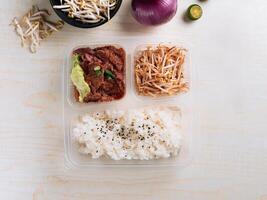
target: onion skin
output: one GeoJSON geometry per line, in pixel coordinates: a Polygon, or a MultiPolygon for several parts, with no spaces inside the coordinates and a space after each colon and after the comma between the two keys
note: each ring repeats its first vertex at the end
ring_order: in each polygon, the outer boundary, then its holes
{"type": "Polygon", "coordinates": [[[175,15],[177,10],[177,0],[132,0],[132,14],[135,19],[140,23],[146,25],[160,25],[166,23],[172,19],[175,15]]]}

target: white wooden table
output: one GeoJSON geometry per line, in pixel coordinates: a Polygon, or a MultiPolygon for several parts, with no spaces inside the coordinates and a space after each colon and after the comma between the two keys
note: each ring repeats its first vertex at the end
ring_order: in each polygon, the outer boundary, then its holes
{"type": "Polygon", "coordinates": [[[169,24],[151,29],[140,26],[131,18],[129,10],[130,0],[125,0],[118,14],[108,25],[92,30],[80,30],[67,25],[62,32],[54,34],[50,39],[43,43],[37,54],[33,55],[21,48],[19,40],[8,25],[13,17],[22,15],[31,5],[36,3],[43,7],[50,8],[47,0],[2,0],[0,8],[0,95],[0,200],[37,200],[134,199],[142,199],[231,200],[267,200],[267,39],[267,0],[231,0],[215,1],[209,0],[201,4],[204,10],[204,16],[200,21],[193,23],[185,23],[182,19],[183,12],[192,2],[201,3],[196,0],[181,1],[177,15],[169,24]],[[61,101],[61,65],[67,44],[79,38],[90,41],[108,36],[151,36],[174,37],[193,44],[191,49],[192,61],[197,69],[197,103],[198,123],[194,125],[200,129],[194,133],[194,158],[189,165],[181,169],[136,169],[132,168],[116,169],[92,169],[85,173],[64,170],[64,156],[63,133],[61,125],[62,112],[61,101]]]}

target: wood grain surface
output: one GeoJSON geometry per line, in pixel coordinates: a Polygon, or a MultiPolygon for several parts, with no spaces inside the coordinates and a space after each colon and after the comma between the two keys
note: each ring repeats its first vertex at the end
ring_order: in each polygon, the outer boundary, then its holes
{"type": "Polygon", "coordinates": [[[9,24],[14,16],[21,16],[34,4],[51,9],[48,0],[1,0],[0,9],[0,114],[0,200],[82,200],[89,199],[100,200],[104,199],[143,200],[171,199],[202,200],[267,200],[267,36],[267,0],[228,0],[214,1],[180,0],[177,14],[171,22],[163,26],[152,28],[140,26],[130,16],[130,0],[124,0],[123,5],[114,19],[104,26],[90,30],[82,30],[66,25],[62,31],[55,34],[42,44],[37,54],[30,54],[27,50],[20,47],[20,41],[9,24]],[[64,163],[64,149],[62,119],[62,78],[61,67],[68,44],[78,40],[90,40],[123,36],[175,37],[191,44],[192,63],[196,69],[196,107],[194,113],[197,117],[194,136],[193,160],[186,166],[180,169],[172,168],[121,168],[107,168],[101,169],[93,168],[85,172],[77,170],[66,170],[64,163]],[[200,3],[204,10],[203,19],[193,23],[183,22],[183,12],[192,3],[200,3]]]}

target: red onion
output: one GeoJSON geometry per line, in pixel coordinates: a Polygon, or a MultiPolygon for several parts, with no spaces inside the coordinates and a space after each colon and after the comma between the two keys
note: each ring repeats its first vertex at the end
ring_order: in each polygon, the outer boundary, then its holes
{"type": "Polygon", "coordinates": [[[176,13],[177,9],[177,0],[132,0],[132,13],[134,17],[139,23],[147,25],[158,25],[166,23],[173,18],[176,13]]]}

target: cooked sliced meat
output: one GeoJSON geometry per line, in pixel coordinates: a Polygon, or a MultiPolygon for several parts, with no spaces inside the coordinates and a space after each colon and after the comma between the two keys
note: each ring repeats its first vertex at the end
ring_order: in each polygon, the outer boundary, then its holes
{"type": "Polygon", "coordinates": [[[109,46],[108,48],[118,55],[120,58],[124,59],[126,57],[125,52],[122,48],[116,48],[113,46],[109,46]]]}
{"type": "Polygon", "coordinates": [[[103,77],[99,77],[92,79],[92,76],[87,76],[85,80],[86,80],[87,84],[88,82],[91,87],[91,90],[93,93],[97,91],[102,85],[104,82],[104,81],[103,77]]]}
{"type": "Polygon", "coordinates": [[[100,93],[96,93],[93,95],[87,95],[89,96],[85,97],[84,102],[96,102],[101,101],[102,95],[100,93]]]}
{"type": "Polygon", "coordinates": [[[87,60],[90,65],[92,64],[96,64],[97,63],[102,64],[102,61],[93,55],[91,54],[86,53],[85,55],[84,53],[84,59],[86,62],[87,60]]]}
{"type": "Polygon", "coordinates": [[[104,102],[112,101],[113,100],[117,98],[115,98],[110,96],[104,95],[103,97],[102,95],[101,101],[104,102]]]}
{"type": "Polygon", "coordinates": [[[101,85],[102,90],[105,91],[108,95],[108,92],[111,92],[109,91],[114,90],[114,84],[110,81],[106,81],[102,83],[104,84],[101,85]]]}
{"type": "Polygon", "coordinates": [[[126,55],[125,57],[125,52],[123,48],[117,48],[114,46],[106,46],[102,47],[99,47],[94,49],[95,51],[108,49],[109,50],[113,51],[113,52],[123,59],[125,59],[126,55]]]}
{"type": "Polygon", "coordinates": [[[102,60],[106,62],[108,61],[114,65],[117,69],[117,70],[121,71],[123,68],[124,64],[124,60],[119,57],[119,56],[109,49],[101,49],[96,51],[97,56],[102,60]]]}
{"type": "Polygon", "coordinates": [[[124,74],[120,72],[117,72],[116,70],[115,74],[116,78],[120,81],[124,81],[124,74]]]}
{"type": "MultiPolygon", "coordinates": [[[[84,100],[84,102],[102,102],[111,101],[116,99],[120,99],[124,96],[126,87],[125,86],[125,53],[123,49],[110,46],[106,46],[98,48],[93,49],[87,48],[81,48],[74,51],[74,54],[78,54],[80,57],[80,64],[83,69],[84,73],[85,80],[88,84],[91,90],[91,91],[88,95],[84,100]],[[106,74],[108,70],[109,75],[106,74]]],[[[79,93],[75,88],[74,95],[77,101],[79,100],[79,93]]]]}
{"type": "Polygon", "coordinates": [[[114,71],[114,67],[113,66],[110,62],[107,62],[103,64],[102,67],[105,71],[106,70],[114,71]]]}
{"type": "Polygon", "coordinates": [[[85,53],[92,54],[93,56],[94,52],[91,48],[78,48],[80,49],[76,49],[73,53],[74,54],[84,55],[85,53]]]}
{"type": "Polygon", "coordinates": [[[83,59],[82,60],[86,61],[90,64],[94,62],[95,56],[91,55],[92,54],[85,53],[83,57],[82,56],[83,59]]]}

